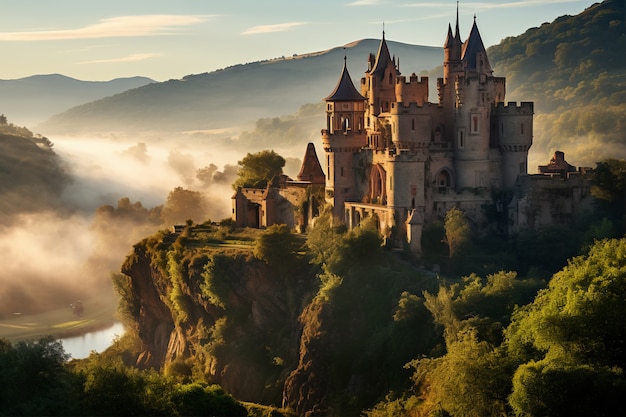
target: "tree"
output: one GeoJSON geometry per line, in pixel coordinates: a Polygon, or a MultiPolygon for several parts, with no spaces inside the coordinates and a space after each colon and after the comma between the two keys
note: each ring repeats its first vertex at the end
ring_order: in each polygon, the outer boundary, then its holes
{"type": "Polygon", "coordinates": [[[239,170],[238,171],[238,177],[233,186],[234,190],[241,187],[258,188],[265,188],[268,184],[276,182],[282,173],[282,169],[286,162],[284,158],[276,153],[272,150],[264,150],[254,154],[248,153],[242,160],[238,161],[239,170]]]}
{"type": "Polygon", "coordinates": [[[285,224],[277,224],[271,226],[262,234],[257,238],[254,250],[254,256],[272,266],[281,267],[278,269],[288,269],[294,262],[297,258],[297,252],[302,245],[302,243],[296,235],[292,233],[289,227],[285,224]]]}
{"type": "Polygon", "coordinates": [[[14,345],[0,339],[0,415],[73,415],[78,411],[75,406],[76,396],[79,392],[75,388],[75,380],[68,370],[64,366],[70,356],[64,352],[62,342],[49,337],[34,341],[20,342],[14,345]]]}
{"type": "Polygon", "coordinates": [[[445,237],[444,242],[449,246],[449,257],[453,258],[464,244],[467,243],[470,237],[470,227],[463,211],[455,207],[453,207],[446,213],[444,226],[445,232],[445,237]]]}
{"type": "Polygon", "coordinates": [[[507,330],[507,344],[510,356],[519,359],[521,363],[515,374],[510,402],[517,415],[624,415],[625,409],[622,398],[626,381],[624,374],[626,367],[626,319],[623,314],[626,308],[626,238],[600,241],[593,245],[587,255],[574,258],[566,268],[554,275],[547,288],[539,292],[533,303],[516,311],[511,324],[507,330]],[[594,398],[593,404],[589,403],[588,398],[594,398]]]}
{"type": "Polygon", "coordinates": [[[182,187],[177,187],[168,194],[166,205],[164,205],[161,216],[164,225],[168,225],[182,223],[190,219],[194,220],[198,223],[202,222],[206,220],[207,210],[207,204],[204,195],[200,192],[183,189],[182,187]]]}
{"type": "Polygon", "coordinates": [[[593,172],[591,192],[595,199],[596,204],[603,213],[606,216],[621,226],[620,232],[624,232],[626,217],[626,160],[609,159],[597,163],[593,172]]]}

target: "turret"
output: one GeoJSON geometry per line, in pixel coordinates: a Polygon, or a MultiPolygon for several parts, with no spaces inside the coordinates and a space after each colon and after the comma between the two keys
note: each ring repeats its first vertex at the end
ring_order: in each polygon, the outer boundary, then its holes
{"type": "Polygon", "coordinates": [[[485,48],[476,23],[476,17],[474,17],[473,25],[468,38],[463,47],[461,58],[464,71],[469,74],[470,72],[487,75],[491,75],[493,71],[490,65],[485,48]]]}
{"type": "Polygon", "coordinates": [[[384,31],[375,61],[372,67],[366,72],[365,76],[361,81],[361,93],[369,99],[369,105],[366,116],[370,118],[376,117],[381,113],[389,112],[392,103],[396,102],[395,87],[397,78],[399,74],[395,61],[391,56],[385,38],[384,31]]]}
{"type": "Polygon", "coordinates": [[[326,156],[326,199],[334,208],[333,214],[338,217],[343,217],[343,203],[349,198],[353,198],[355,191],[352,164],[352,155],[366,145],[367,139],[364,122],[365,105],[366,99],[355,88],[347,69],[346,57],[340,79],[332,93],[325,98],[327,119],[326,124],[326,129],[322,130],[322,141],[326,156]]]}
{"type": "Polygon", "coordinates": [[[443,66],[444,72],[443,83],[448,84],[451,78],[453,78],[456,73],[462,70],[461,61],[462,47],[463,47],[459,31],[458,2],[457,3],[457,14],[456,18],[455,31],[453,36],[451,25],[449,23],[447,36],[444,45],[444,59],[443,66]]]}

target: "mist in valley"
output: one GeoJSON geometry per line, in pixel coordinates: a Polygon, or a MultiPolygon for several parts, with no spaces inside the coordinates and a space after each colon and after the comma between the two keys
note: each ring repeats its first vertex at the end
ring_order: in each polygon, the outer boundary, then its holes
{"type": "Polygon", "coordinates": [[[69,304],[78,300],[94,300],[112,295],[111,273],[117,273],[135,243],[159,230],[168,229],[175,223],[217,221],[231,217],[232,184],[237,177],[237,164],[248,152],[253,153],[265,149],[273,149],[286,159],[285,173],[293,178],[297,175],[307,142],[320,131],[301,126],[302,132],[293,129],[291,117],[262,120],[242,131],[200,132],[166,135],[153,134],[133,135],[113,134],[108,137],[51,137],[53,148],[70,180],[63,187],[53,208],[33,212],[13,214],[1,224],[0,248],[4,261],[0,279],[3,283],[0,292],[0,320],[9,319],[16,314],[29,314],[67,307],[70,319],[69,304]],[[271,136],[295,135],[297,139],[281,142],[272,142],[271,136]]]}

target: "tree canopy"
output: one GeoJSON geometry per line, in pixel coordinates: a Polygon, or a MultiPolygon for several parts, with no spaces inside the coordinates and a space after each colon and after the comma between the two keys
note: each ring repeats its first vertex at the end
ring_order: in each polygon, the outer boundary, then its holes
{"type": "Polygon", "coordinates": [[[272,150],[264,150],[253,154],[248,153],[242,160],[238,161],[238,177],[233,186],[234,189],[247,187],[252,188],[265,188],[269,184],[274,183],[282,173],[282,169],[286,162],[284,158],[272,150]]]}

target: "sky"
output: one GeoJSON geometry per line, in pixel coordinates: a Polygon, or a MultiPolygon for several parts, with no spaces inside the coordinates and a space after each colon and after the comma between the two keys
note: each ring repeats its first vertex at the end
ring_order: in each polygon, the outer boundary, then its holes
{"type": "MultiPolygon", "coordinates": [[[[121,77],[146,76],[158,81],[181,78],[186,75],[203,73],[243,63],[326,50],[365,38],[380,38],[383,30],[388,40],[418,45],[443,46],[449,22],[455,27],[457,0],[218,0],[0,0],[0,79],[7,80],[42,74],[60,74],[86,81],[105,81],[121,77]]],[[[459,21],[462,40],[467,39],[474,15],[486,47],[499,43],[504,38],[521,34],[527,30],[566,14],[576,15],[595,1],[565,0],[485,0],[459,2],[459,21]]]]}

